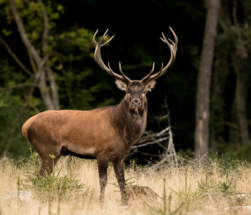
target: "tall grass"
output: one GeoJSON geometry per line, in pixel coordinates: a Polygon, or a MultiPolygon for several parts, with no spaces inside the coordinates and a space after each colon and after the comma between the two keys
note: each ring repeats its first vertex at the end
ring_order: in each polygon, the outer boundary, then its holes
{"type": "Polygon", "coordinates": [[[83,214],[88,214],[92,215],[99,214],[118,214],[123,215],[130,214],[160,214],[165,215],[170,214],[192,214],[196,211],[207,212],[210,214],[244,214],[241,208],[234,212],[226,207],[231,207],[251,205],[251,197],[249,193],[251,190],[251,166],[247,163],[236,160],[211,160],[208,164],[203,166],[195,162],[176,167],[172,166],[162,166],[157,172],[149,167],[138,167],[133,160],[131,166],[125,168],[126,179],[133,179],[133,184],[140,186],[149,186],[162,197],[160,201],[154,201],[144,197],[130,200],[128,207],[121,207],[121,197],[115,184],[117,183],[111,164],[108,169],[108,183],[106,189],[104,202],[100,203],[99,198],[99,189],[100,191],[97,165],[96,161],[84,160],[72,157],[61,158],[57,164],[53,173],[45,179],[37,179],[36,175],[40,165],[40,160],[33,152],[30,159],[22,159],[15,161],[7,157],[0,159],[0,211],[1,215],[13,214],[22,215],[83,214]],[[21,200],[18,196],[24,191],[28,191],[32,193],[32,198],[28,200],[21,200]],[[11,198],[6,199],[6,196],[13,191],[17,191],[17,195],[11,198]]]}

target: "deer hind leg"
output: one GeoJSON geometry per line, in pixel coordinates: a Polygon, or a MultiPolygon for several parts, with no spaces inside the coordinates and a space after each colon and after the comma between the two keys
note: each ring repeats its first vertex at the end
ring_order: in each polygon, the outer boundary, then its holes
{"type": "Polygon", "coordinates": [[[107,181],[107,172],[108,164],[109,160],[106,158],[97,158],[98,167],[100,183],[100,200],[103,201],[104,197],[105,189],[107,181]]]}
{"type": "Polygon", "coordinates": [[[60,157],[60,154],[56,154],[56,153],[51,152],[47,154],[46,154],[42,156],[41,155],[42,163],[38,176],[46,177],[46,171],[47,173],[47,174],[51,174],[52,171],[60,157]],[[55,158],[50,157],[50,155],[55,156],[55,158]]]}
{"type": "Polygon", "coordinates": [[[115,174],[118,182],[118,184],[120,188],[122,199],[122,205],[127,205],[128,198],[127,195],[125,187],[126,186],[124,174],[124,160],[115,160],[117,161],[113,161],[113,165],[115,174]]]}
{"type": "Polygon", "coordinates": [[[53,168],[56,164],[61,155],[61,147],[62,147],[59,141],[58,140],[53,138],[51,134],[47,132],[43,133],[41,132],[41,128],[36,126],[37,125],[33,123],[29,129],[28,132],[28,137],[31,144],[39,155],[42,161],[41,169],[40,170],[38,174],[38,176],[46,177],[46,171],[49,175],[53,170],[53,168]]]}
{"type": "Polygon", "coordinates": [[[59,147],[51,146],[47,146],[40,144],[39,147],[36,148],[36,150],[40,157],[41,157],[42,163],[40,170],[38,174],[38,176],[46,177],[46,173],[50,175],[53,170],[53,169],[55,166],[61,155],[61,151],[59,147]],[[44,147],[41,147],[42,146],[44,147]]]}

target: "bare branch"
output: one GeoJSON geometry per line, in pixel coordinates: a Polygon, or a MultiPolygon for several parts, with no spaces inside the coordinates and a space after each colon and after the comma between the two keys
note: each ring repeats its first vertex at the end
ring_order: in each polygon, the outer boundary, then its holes
{"type": "Polygon", "coordinates": [[[39,85],[41,94],[44,101],[47,109],[49,110],[53,110],[55,109],[51,99],[50,96],[49,92],[49,88],[46,83],[46,77],[44,69],[42,70],[41,71],[40,77],[40,81],[39,85]]]}
{"type": "MultiPolygon", "coordinates": [[[[47,64],[45,68],[50,82],[50,85],[52,93],[52,100],[54,107],[54,109],[58,110],[60,109],[59,100],[58,92],[56,82],[54,77],[53,72],[50,66],[47,64]]],[[[48,45],[49,24],[49,19],[46,11],[44,6],[42,7],[42,11],[44,22],[44,26],[43,37],[42,42],[43,40],[43,51],[44,55],[47,53],[45,49],[48,45]]],[[[42,0],[38,0],[39,3],[42,4],[42,0]]]]}
{"type": "Polygon", "coordinates": [[[147,156],[156,157],[161,157],[161,155],[155,155],[139,151],[138,148],[145,147],[150,145],[157,144],[161,147],[166,151],[167,151],[167,148],[160,143],[163,142],[170,138],[171,137],[167,136],[168,133],[166,132],[170,131],[170,127],[168,127],[159,132],[154,133],[152,132],[145,132],[145,135],[141,137],[137,144],[137,145],[132,146],[132,152],[128,155],[130,156],[136,153],[139,153],[147,156]]]}
{"type": "Polygon", "coordinates": [[[11,10],[15,19],[18,29],[19,32],[22,40],[27,49],[30,51],[36,62],[38,68],[39,64],[40,66],[41,58],[35,48],[31,43],[28,37],[22,21],[22,20],[19,15],[15,4],[15,0],[9,0],[11,10]]]}
{"type": "Polygon", "coordinates": [[[38,85],[34,85],[33,83],[25,83],[23,84],[19,84],[12,86],[4,88],[0,88],[0,91],[5,91],[15,89],[26,87],[35,86],[33,87],[38,87],[38,85]]]}
{"type": "Polygon", "coordinates": [[[170,127],[168,127],[166,128],[157,134],[156,133],[156,137],[158,137],[162,135],[167,131],[170,131],[170,127]]]}
{"type": "Polygon", "coordinates": [[[58,92],[56,83],[55,78],[53,74],[53,72],[51,68],[47,65],[46,68],[47,73],[50,83],[52,94],[52,99],[54,106],[55,110],[59,110],[60,109],[59,100],[58,92]]]}
{"type": "Polygon", "coordinates": [[[135,151],[135,153],[138,152],[137,153],[147,156],[154,157],[158,157],[159,159],[159,155],[146,153],[140,151],[135,151]]]}
{"type": "MultiPolygon", "coordinates": [[[[38,87],[40,86],[38,84],[30,83],[21,83],[23,84],[19,84],[12,86],[4,88],[0,88],[0,91],[4,91],[20,88],[27,87],[31,86],[38,87]]],[[[51,54],[47,54],[46,56],[41,63],[40,69],[42,69],[45,63],[47,62],[50,55],[51,54]]]]}
{"type": "Polygon", "coordinates": [[[5,47],[7,51],[12,57],[16,62],[28,75],[32,76],[33,74],[31,71],[26,68],[24,64],[22,64],[22,63],[19,59],[11,49],[7,43],[6,43],[2,37],[0,37],[0,41],[5,47]]]}
{"type": "MultiPolygon", "coordinates": [[[[167,113],[166,115],[162,116],[155,116],[151,117],[151,118],[153,119],[148,121],[148,122],[153,121],[157,121],[155,120],[160,121],[167,119],[168,115],[167,113]]],[[[150,118],[150,117],[149,117],[149,118],[150,118]]]]}
{"type": "Polygon", "coordinates": [[[168,139],[168,137],[164,137],[166,138],[162,138],[151,142],[148,142],[146,143],[133,146],[132,145],[132,149],[143,147],[147,146],[148,145],[156,144],[157,143],[162,142],[168,139]]]}
{"type": "Polygon", "coordinates": [[[45,64],[47,64],[47,62],[51,54],[49,53],[47,53],[41,62],[39,66],[39,70],[43,69],[41,68],[44,67],[45,64]]]}
{"type": "Polygon", "coordinates": [[[169,129],[169,127],[168,127],[166,128],[160,132],[155,133],[151,132],[145,132],[144,134],[137,143],[140,144],[140,143],[144,143],[148,141],[151,141],[156,140],[156,137],[161,137],[162,135],[162,139],[164,135],[167,135],[167,133],[166,133],[169,129]]]}
{"type": "Polygon", "coordinates": [[[173,165],[177,165],[178,163],[177,155],[174,146],[173,140],[173,136],[171,128],[170,114],[168,110],[167,101],[166,99],[165,104],[165,106],[167,110],[167,114],[165,115],[165,119],[167,115],[167,117],[168,127],[161,131],[162,132],[154,133],[148,132],[145,137],[141,138],[139,142],[140,144],[136,145],[132,147],[132,151],[130,155],[132,155],[135,153],[139,153],[144,155],[153,157],[154,156],[152,154],[140,152],[138,149],[139,148],[151,145],[156,144],[160,145],[161,147],[165,149],[164,153],[160,155],[155,155],[154,157],[159,157],[161,158],[159,162],[153,165],[151,168],[157,168],[161,165],[165,163],[168,163],[173,165]],[[168,139],[168,144],[167,148],[161,145],[160,143],[168,139]],[[148,142],[144,141],[147,138],[148,142]],[[168,136],[167,134],[168,131],[168,136]]]}
{"type": "Polygon", "coordinates": [[[13,13],[21,38],[26,48],[31,55],[31,59],[34,59],[37,67],[40,72],[40,82],[39,86],[42,97],[47,109],[55,109],[55,108],[52,101],[50,97],[49,91],[46,83],[46,77],[44,69],[41,69],[42,60],[34,46],[31,43],[28,37],[23,24],[22,20],[19,15],[14,0],[9,0],[10,5],[12,13],[13,13]]]}
{"type": "Polygon", "coordinates": [[[29,50],[30,49],[26,49],[29,57],[30,63],[34,73],[37,73],[37,69],[38,70],[34,62],[34,60],[29,50]]]}
{"type": "MultiPolygon", "coordinates": [[[[48,45],[48,41],[49,25],[49,19],[46,12],[45,8],[43,5],[42,11],[44,22],[44,23],[43,40],[42,38],[43,42],[43,48],[44,48],[48,45]]],[[[38,0],[39,3],[42,4],[42,0],[38,0]]]]}

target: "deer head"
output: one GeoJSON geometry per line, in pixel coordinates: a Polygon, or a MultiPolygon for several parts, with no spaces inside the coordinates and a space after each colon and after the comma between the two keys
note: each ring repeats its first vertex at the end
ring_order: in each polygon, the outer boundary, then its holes
{"type": "Polygon", "coordinates": [[[129,108],[137,110],[139,109],[143,109],[145,104],[147,92],[155,88],[157,78],[158,78],[165,74],[174,62],[175,61],[178,43],[178,39],[174,31],[170,27],[170,29],[173,34],[175,43],[169,39],[167,40],[164,34],[162,33],[163,38],[159,38],[165,43],[166,43],[170,50],[171,54],[170,59],[167,65],[163,69],[163,62],[161,68],[159,72],[153,74],[155,65],[154,62],[151,72],[141,80],[132,80],[127,77],[123,72],[121,67],[121,63],[119,61],[119,69],[120,75],[114,72],[113,72],[108,61],[108,67],[105,65],[101,57],[101,47],[102,47],[112,40],[114,36],[111,37],[107,42],[103,43],[106,37],[108,36],[107,33],[109,29],[106,31],[99,42],[96,42],[95,38],[98,32],[98,29],[95,33],[93,37],[93,41],[96,47],[94,55],[94,59],[99,66],[110,75],[115,78],[115,82],[118,88],[126,93],[125,97],[125,101],[129,103],[129,108]]]}

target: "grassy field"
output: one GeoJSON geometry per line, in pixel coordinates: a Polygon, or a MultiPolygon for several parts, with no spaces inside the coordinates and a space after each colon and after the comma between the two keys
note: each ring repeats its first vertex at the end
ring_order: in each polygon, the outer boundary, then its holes
{"type": "Polygon", "coordinates": [[[223,160],[215,160],[211,161],[204,167],[195,162],[177,167],[171,167],[163,166],[157,170],[147,167],[140,167],[133,165],[126,167],[125,174],[129,184],[141,186],[150,186],[156,193],[162,197],[161,200],[154,200],[142,194],[142,195],[130,200],[128,206],[121,206],[121,202],[119,190],[115,185],[117,182],[112,167],[109,165],[108,174],[108,183],[105,194],[105,199],[102,204],[99,200],[99,181],[96,161],[92,161],[66,157],[61,159],[56,166],[55,171],[47,180],[37,180],[36,173],[39,167],[39,160],[34,152],[30,159],[21,159],[18,161],[14,161],[9,158],[2,158],[0,168],[0,203],[1,215],[7,215],[72,214],[85,214],[83,215],[108,214],[130,215],[135,214],[251,214],[251,209],[246,206],[251,205],[251,197],[249,193],[251,189],[251,167],[249,164],[237,161],[223,160]],[[30,193],[33,196],[26,196],[24,201],[22,195],[30,193]]]}

